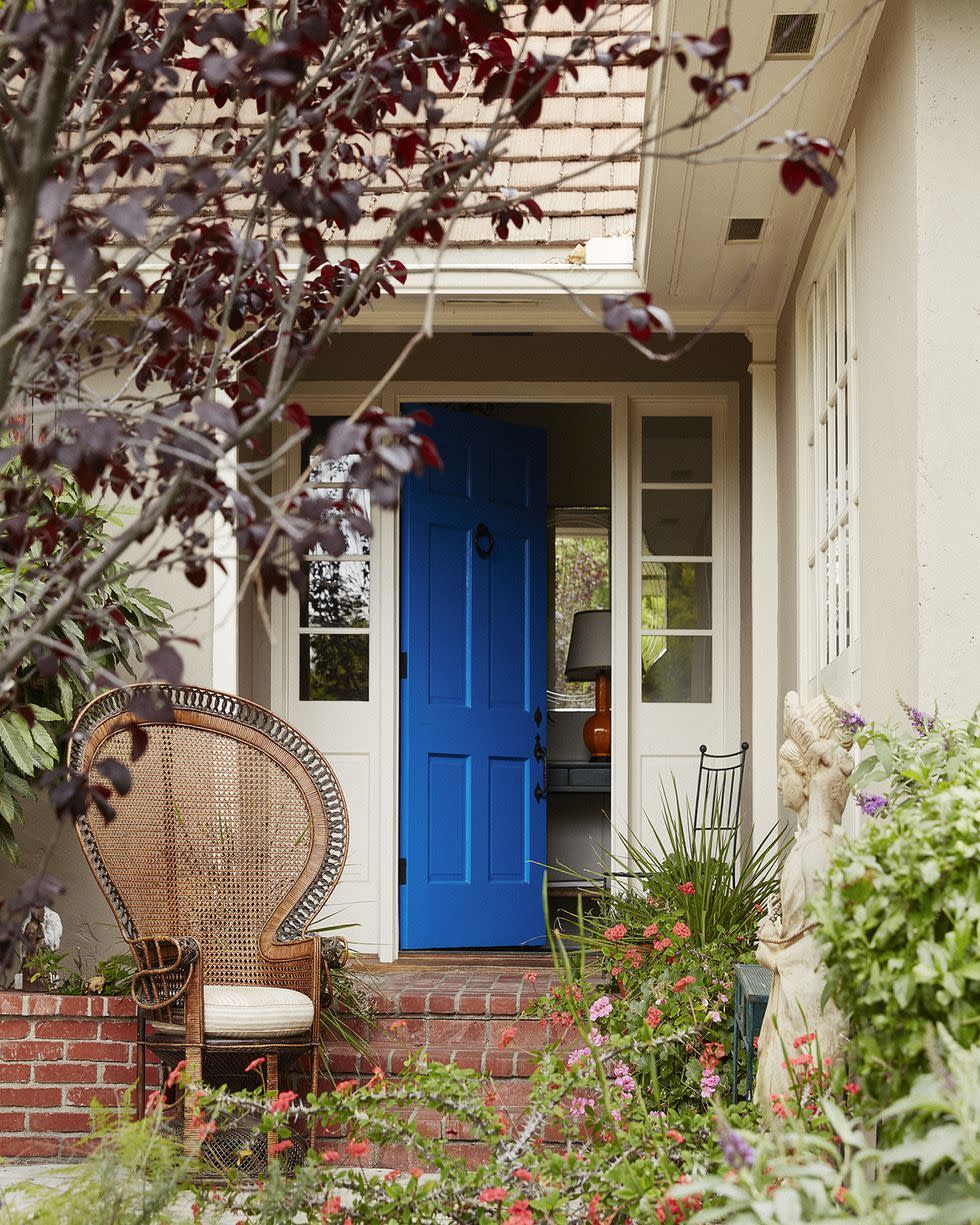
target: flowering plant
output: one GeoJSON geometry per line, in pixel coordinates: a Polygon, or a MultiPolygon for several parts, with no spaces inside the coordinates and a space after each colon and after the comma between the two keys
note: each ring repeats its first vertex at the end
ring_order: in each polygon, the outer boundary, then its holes
{"type": "Polygon", "coordinates": [[[881,779],[884,802],[877,820],[868,821],[858,838],[843,841],[828,871],[827,888],[812,908],[827,967],[827,993],[850,1018],[850,1053],[853,1069],[866,1089],[868,1106],[881,1105],[909,1091],[916,1076],[927,1070],[927,1034],[931,1024],[944,1023],[956,1041],[967,1046],[980,1042],[980,1015],[976,1006],[980,931],[980,723],[976,716],[957,726],[909,708],[913,736],[903,738],[887,727],[867,725],[857,738],[871,753],[856,771],[858,789],[881,779]]]}

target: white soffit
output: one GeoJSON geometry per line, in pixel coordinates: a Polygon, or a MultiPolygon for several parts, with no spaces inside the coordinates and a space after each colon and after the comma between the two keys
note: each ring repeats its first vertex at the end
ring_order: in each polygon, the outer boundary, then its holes
{"type": "MultiPolygon", "coordinates": [[[[776,316],[785,299],[806,233],[821,195],[816,187],[807,183],[794,198],[782,188],[774,162],[738,160],[756,155],[757,141],[794,129],[840,142],[881,6],[872,9],[787,97],[780,100],[766,115],[724,145],[701,154],[701,165],[665,157],[653,160],[641,181],[637,251],[639,272],[658,305],[680,318],[709,320],[723,309],[730,322],[776,316]],[[761,218],[764,222],[760,241],[725,243],[731,218],[761,218]]],[[[747,93],[694,127],[670,133],[660,146],[666,154],[685,152],[723,133],[773,99],[810,62],[804,58],[764,60],[775,14],[808,11],[819,14],[813,52],[816,57],[861,13],[867,0],[817,0],[741,0],[730,6],[723,0],[671,0],[661,29],[708,33],[724,23],[729,8],[733,42],[730,73],[762,65],[747,93]]],[[[666,70],[666,87],[655,100],[657,129],[677,124],[690,112],[693,96],[685,74],[672,62],[666,70]]],[[[650,87],[658,90],[658,72],[653,70],[650,87]]]]}

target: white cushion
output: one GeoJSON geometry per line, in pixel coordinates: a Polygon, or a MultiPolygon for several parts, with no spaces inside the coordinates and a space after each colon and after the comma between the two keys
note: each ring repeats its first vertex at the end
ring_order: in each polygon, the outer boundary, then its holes
{"type": "MultiPolygon", "coordinates": [[[[291,989],[262,986],[205,985],[203,990],[205,1035],[214,1037],[235,1038],[277,1038],[290,1036],[309,1030],[313,1023],[314,1004],[306,995],[291,989]]],[[[183,1027],[159,1023],[155,1028],[164,1032],[181,1032],[183,1027]]]]}

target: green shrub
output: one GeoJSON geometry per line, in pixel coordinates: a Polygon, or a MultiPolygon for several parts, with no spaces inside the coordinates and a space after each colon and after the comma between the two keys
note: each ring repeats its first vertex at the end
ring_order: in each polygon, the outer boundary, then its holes
{"type": "Polygon", "coordinates": [[[980,1041],[980,725],[976,717],[957,727],[910,710],[915,736],[904,740],[887,728],[868,727],[857,739],[872,751],[855,773],[859,798],[866,812],[877,812],[857,838],[843,842],[828,873],[827,890],[813,907],[827,968],[827,992],[850,1019],[852,1069],[872,1103],[885,1104],[907,1093],[916,1077],[927,1070],[926,1036],[930,1027],[942,1022],[958,1044],[969,1046],[980,1041]],[[874,794],[861,790],[874,783],[874,794]]]}

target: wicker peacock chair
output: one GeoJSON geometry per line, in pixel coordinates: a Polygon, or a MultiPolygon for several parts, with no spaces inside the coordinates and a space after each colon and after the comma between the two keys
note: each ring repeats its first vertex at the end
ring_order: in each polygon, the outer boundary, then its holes
{"type": "MultiPolygon", "coordinates": [[[[94,774],[113,757],[131,765],[132,788],[112,801],[117,815],[108,821],[92,806],[75,823],[82,848],[130,947],[137,966],[132,993],[140,1011],[136,1107],[143,1113],[147,1047],[157,1054],[166,1072],[184,1057],[188,1079],[239,1087],[258,1082],[243,1073],[250,1060],[262,1054],[267,1089],[278,1094],[286,1067],[309,1056],[313,1091],[318,1090],[320,1007],[330,1005],[330,968],[346,959],[345,942],[309,934],[307,928],[338,882],[348,849],[348,818],[344,798],[332,769],[307,740],[272,712],[240,698],[202,688],[139,685],[104,693],[78,714],[68,756],[71,769],[94,774]],[[130,763],[135,725],[147,734],[143,753],[130,763]],[[173,717],[152,710],[164,694],[173,707],[173,717]]],[[[214,1135],[208,1142],[215,1165],[242,1158],[242,1137],[214,1135]]],[[[182,1124],[186,1151],[196,1147],[189,1094],[174,1121],[182,1124]]],[[[252,1164],[260,1167],[264,1155],[257,1149],[252,1164]]]]}

